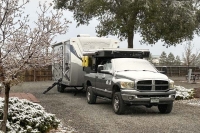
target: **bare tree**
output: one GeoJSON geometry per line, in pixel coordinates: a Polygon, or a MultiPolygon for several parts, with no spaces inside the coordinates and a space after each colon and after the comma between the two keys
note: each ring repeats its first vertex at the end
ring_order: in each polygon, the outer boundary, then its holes
{"type": "Polygon", "coordinates": [[[177,55],[175,59],[175,60],[174,64],[178,66],[179,65],[181,65],[181,60],[179,56],[177,55]]]}
{"type": "Polygon", "coordinates": [[[193,53],[193,50],[194,46],[195,45],[191,44],[191,42],[189,42],[184,45],[184,50],[183,57],[184,65],[187,65],[189,69],[189,66],[196,64],[195,62],[197,57],[198,57],[199,53],[198,49],[197,51],[196,49],[196,53],[193,53]]]}
{"type": "Polygon", "coordinates": [[[196,59],[195,64],[195,65],[199,67],[200,67],[200,55],[199,53],[196,59]]]}
{"type": "Polygon", "coordinates": [[[54,37],[58,34],[65,34],[68,28],[69,21],[63,18],[62,10],[58,11],[51,11],[52,4],[43,4],[39,3],[39,11],[37,12],[38,18],[35,22],[35,28],[31,28],[29,24],[29,15],[26,15],[24,11],[24,5],[28,3],[28,0],[12,0],[1,0],[0,3],[0,81],[3,85],[5,90],[5,96],[4,111],[3,120],[1,123],[1,129],[6,133],[6,126],[8,111],[9,93],[11,86],[15,85],[20,82],[21,77],[19,73],[24,71],[33,67],[42,67],[52,63],[52,57],[56,55],[48,54],[50,46],[53,42],[54,37]]]}

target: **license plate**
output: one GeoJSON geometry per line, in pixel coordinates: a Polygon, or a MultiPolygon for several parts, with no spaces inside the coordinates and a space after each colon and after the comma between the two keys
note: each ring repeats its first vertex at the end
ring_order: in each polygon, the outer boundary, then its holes
{"type": "Polygon", "coordinates": [[[152,103],[159,103],[159,98],[154,97],[156,98],[151,98],[150,101],[152,103]]]}

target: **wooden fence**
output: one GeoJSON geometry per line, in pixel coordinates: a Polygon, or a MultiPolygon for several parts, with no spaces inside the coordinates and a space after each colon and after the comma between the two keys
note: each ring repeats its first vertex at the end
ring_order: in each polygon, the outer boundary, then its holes
{"type": "Polygon", "coordinates": [[[32,81],[45,81],[52,80],[52,66],[47,66],[47,67],[40,69],[33,69],[25,71],[22,75],[23,75],[24,79],[25,82],[32,81]]]}

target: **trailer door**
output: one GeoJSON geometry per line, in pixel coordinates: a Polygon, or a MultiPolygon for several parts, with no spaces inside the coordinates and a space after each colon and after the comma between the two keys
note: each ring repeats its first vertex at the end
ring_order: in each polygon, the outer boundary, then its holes
{"type": "Polygon", "coordinates": [[[65,45],[64,52],[64,59],[63,74],[63,80],[68,86],[70,84],[71,80],[71,57],[70,46],[69,41],[67,41],[63,44],[65,45]]]}
{"type": "Polygon", "coordinates": [[[63,46],[64,48],[63,43],[60,43],[56,45],[53,47],[53,52],[55,56],[53,60],[53,68],[52,66],[53,78],[54,80],[58,80],[62,78],[63,76],[63,46]]]}

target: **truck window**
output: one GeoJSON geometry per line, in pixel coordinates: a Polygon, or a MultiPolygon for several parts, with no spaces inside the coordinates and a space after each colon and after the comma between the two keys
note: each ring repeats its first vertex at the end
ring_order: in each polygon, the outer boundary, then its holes
{"type": "Polygon", "coordinates": [[[112,69],[112,65],[110,60],[108,60],[103,64],[102,64],[104,69],[102,70],[111,70],[112,69]]]}
{"type": "Polygon", "coordinates": [[[104,70],[111,70],[112,68],[112,64],[111,63],[107,63],[105,64],[104,65],[104,70]]]}

